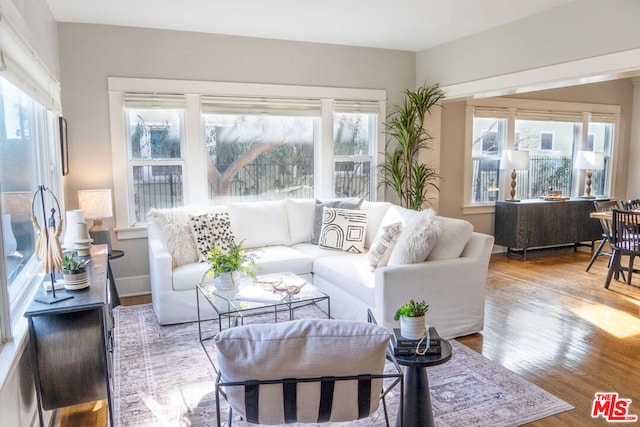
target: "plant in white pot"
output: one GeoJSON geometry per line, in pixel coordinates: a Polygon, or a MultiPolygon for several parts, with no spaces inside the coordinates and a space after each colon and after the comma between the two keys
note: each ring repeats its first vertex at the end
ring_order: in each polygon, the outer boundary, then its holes
{"type": "Polygon", "coordinates": [[[244,275],[254,279],[256,278],[255,271],[255,253],[243,249],[241,244],[236,244],[232,239],[228,239],[226,243],[226,249],[223,245],[215,244],[212,245],[212,250],[206,255],[206,261],[209,266],[202,279],[214,277],[213,282],[215,287],[220,290],[227,290],[234,289],[244,275]]]}
{"type": "Polygon", "coordinates": [[[400,320],[400,335],[405,338],[418,340],[424,336],[426,328],[426,313],[429,307],[425,300],[418,302],[412,299],[397,309],[394,317],[395,321],[400,320]]]}
{"type": "Polygon", "coordinates": [[[89,286],[89,277],[86,268],[87,265],[90,261],[90,259],[82,260],[78,257],[78,251],[73,251],[64,255],[61,266],[63,275],[65,288],[69,290],[75,290],[82,289],[89,286]]]}

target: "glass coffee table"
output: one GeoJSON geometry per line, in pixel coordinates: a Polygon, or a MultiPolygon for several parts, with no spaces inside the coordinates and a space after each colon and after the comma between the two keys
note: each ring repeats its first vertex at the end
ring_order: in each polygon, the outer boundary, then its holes
{"type": "Polygon", "coordinates": [[[285,272],[258,276],[256,282],[249,278],[243,279],[237,288],[230,290],[219,290],[211,283],[199,283],[196,287],[198,318],[199,326],[202,320],[201,315],[201,303],[208,303],[216,311],[219,331],[223,329],[223,321],[227,320],[227,328],[243,324],[246,317],[266,314],[273,311],[275,323],[277,322],[279,313],[288,312],[290,321],[294,319],[294,311],[299,308],[326,300],[328,318],[330,318],[330,297],[302,278],[290,272],[285,272]],[[273,288],[289,288],[289,292],[285,290],[278,291],[273,288]],[[300,289],[298,293],[294,293],[296,288],[300,289]]]}

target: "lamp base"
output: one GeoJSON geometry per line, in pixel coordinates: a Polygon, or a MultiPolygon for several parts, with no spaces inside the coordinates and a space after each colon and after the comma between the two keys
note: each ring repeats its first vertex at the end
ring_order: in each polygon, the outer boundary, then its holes
{"type": "Polygon", "coordinates": [[[94,245],[103,244],[107,244],[108,254],[111,254],[112,251],[111,246],[110,230],[105,228],[102,230],[94,230],[93,228],[88,231],[90,236],[93,240],[92,244],[94,245]]]}

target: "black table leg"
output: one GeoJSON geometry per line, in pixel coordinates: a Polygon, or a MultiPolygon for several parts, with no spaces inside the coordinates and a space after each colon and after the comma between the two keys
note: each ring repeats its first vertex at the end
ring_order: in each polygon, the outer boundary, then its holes
{"type": "MultiPolygon", "coordinates": [[[[405,371],[404,390],[404,427],[430,427],[434,426],[433,416],[427,372],[425,367],[407,366],[405,371]]],[[[402,427],[398,425],[399,419],[398,419],[395,427],[402,427]]]]}

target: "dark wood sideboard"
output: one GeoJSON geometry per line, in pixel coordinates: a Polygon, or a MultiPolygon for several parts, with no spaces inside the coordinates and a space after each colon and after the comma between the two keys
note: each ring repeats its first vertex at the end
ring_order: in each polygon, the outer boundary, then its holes
{"type": "MultiPolygon", "coordinates": [[[[112,383],[113,319],[111,310],[110,291],[107,278],[108,264],[107,245],[98,245],[91,248],[91,262],[88,267],[90,278],[90,287],[76,291],[56,290],[56,296],[73,295],[73,298],[51,304],[46,304],[34,300],[25,313],[29,326],[31,358],[36,387],[40,425],[43,427],[42,411],[106,399],[108,403],[110,425],[113,427],[112,383]]],[[[41,287],[36,293],[35,299],[52,294],[41,287]]]]}
{"type": "Polygon", "coordinates": [[[514,250],[522,250],[526,260],[527,249],[572,244],[576,246],[582,242],[590,242],[593,248],[593,242],[602,239],[602,229],[599,221],[590,218],[590,213],[595,211],[594,199],[585,199],[577,198],[563,201],[547,201],[540,199],[524,200],[516,202],[497,201],[495,207],[494,235],[496,245],[506,246],[508,255],[514,250]]]}

